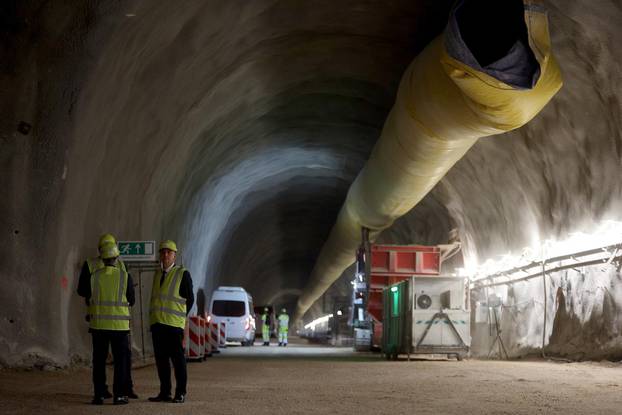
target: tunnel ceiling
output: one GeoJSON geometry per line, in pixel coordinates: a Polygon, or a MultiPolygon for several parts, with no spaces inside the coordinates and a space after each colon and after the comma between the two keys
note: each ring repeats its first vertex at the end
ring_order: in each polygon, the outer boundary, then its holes
{"type": "MultiPolygon", "coordinates": [[[[94,252],[98,234],[111,231],[121,239],[177,239],[184,263],[192,272],[196,287],[208,293],[217,284],[241,284],[253,291],[257,304],[268,300],[289,302],[303,286],[353,179],[366,161],[392,105],[401,74],[415,55],[444,28],[451,1],[193,1],[63,2],[5,1],[1,7],[3,28],[0,128],[2,183],[9,196],[2,201],[1,245],[8,258],[0,271],[9,285],[0,295],[3,314],[14,316],[0,322],[0,337],[6,339],[20,331],[36,349],[51,332],[65,333],[46,348],[48,354],[69,354],[80,348],[67,340],[83,326],[72,317],[83,307],[72,293],[80,261],[94,252]],[[18,132],[20,121],[32,126],[31,132],[18,132]]],[[[620,136],[621,32],[616,28],[622,13],[616,1],[601,1],[598,7],[577,1],[546,1],[549,8],[553,49],[560,62],[566,87],[532,123],[513,133],[480,141],[419,206],[395,223],[379,240],[387,242],[444,243],[454,227],[469,257],[483,257],[522,247],[536,236],[557,235],[607,217],[620,219],[622,140],[620,136]]],[[[3,339],[0,348],[8,351],[15,347],[3,339]]]]}

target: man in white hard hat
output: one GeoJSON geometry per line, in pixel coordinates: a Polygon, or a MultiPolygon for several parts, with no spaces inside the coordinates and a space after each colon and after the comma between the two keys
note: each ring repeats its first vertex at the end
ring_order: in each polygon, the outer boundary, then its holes
{"type": "Polygon", "coordinates": [[[187,316],[194,303],[194,298],[191,275],[182,265],[176,265],[177,247],[174,241],[166,240],[159,245],[160,263],[161,267],[155,275],[153,283],[150,307],[150,321],[154,351],[160,386],[160,391],[157,396],[148,398],[152,402],[164,402],[183,403],[186,397],[187,377],[186,363],[183,345],[184,332],[187,316]],[[175,396],[171,398],[171,374],[170,365],[172,361],[176,382],[175,396]]]}
{"type": "Polygon", "coordinates": [[[127,391],[128,371],[130,367],[127,362],[129,346],[128,341],[130,318],[130,308],[135,302],[132,278],[124,269],[119,268],[117,260],[119,253],[116,243],[106,242],[100,246],[100,258],[104,266],[96,269],[87,280],[82,281],[77,293],[85,298],[88,308],[89,331],[92,335],[93,345],[93,373],[94,397],[91,404],[102,405],[105,398],[106,386],[106,360],[111,347],[114,361],[113,403],[116,405],[128,403],[127,391]]]}

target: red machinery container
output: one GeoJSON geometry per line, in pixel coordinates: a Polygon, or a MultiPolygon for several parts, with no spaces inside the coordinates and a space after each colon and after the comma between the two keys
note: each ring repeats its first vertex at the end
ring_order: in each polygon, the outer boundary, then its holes
{"type": "Polygon", "coordinates": [[[369,281],[369,294],[367,306],[367,310],[374,320],[373,345],[379,347],[382,343],[383,297],[383,288],[409,278],[414,275],[440,275],[441,265],[441,248],[437,246],[407,245],[383,245],[371,244],[371,271],[369,281]]]}

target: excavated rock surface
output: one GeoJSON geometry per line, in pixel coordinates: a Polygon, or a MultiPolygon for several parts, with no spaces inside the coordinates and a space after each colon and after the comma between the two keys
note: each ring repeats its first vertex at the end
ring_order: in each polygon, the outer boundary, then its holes
{"type": "MultiPolygon", "coordinates": [[[[2,35],[0,91],[0,182],[3,188],[0,248],[4,254],[0,274],[0,364],[13,365],[47,362],[63,365],[89,354],[90,344],[83,319],[84,305],[75,292],[80,263],[94,253],[98,235],[110,231],[122,239],[177,239],[184,264],[191,270],[196,288],[208,294],[216,284],[243,284],[260,304],[268,301],[293,306],[350,185],[369,154],[391,106],[401,74],[417,52],[442,30],[451,1],[413,1],[215,2],[189,1],[184,3],[143,1],[70,3],[14,0],[1,5],[2,35]],[[21,121],[33,126],[25,135],[16,130],[21,121]]],[[[620,92],[622,55],[620,51],[622,10],[614,1],[591,2],[548,0],[553,48],[562,68],[565,87],[535,120],[517,132],[480,141],[420,205],[381,236],[384,242],[446,243],[449,231],[456,227],[467,259],[484,258],[523,247],[534,239],[589,227],[602,218],[620,219],[622,155],[620,92]]],[[[586,317],[574,307],[560,317],[569,328],[586,317]]],[[[348,292],[347,276],[335,284],[332,294],[348,292]]],[[[583,301],[601,303],[601,296],[586,296],[583,301]]],[[[579,348],[600,346],[579,341],[579,348]]],[[[561,329],[558,338],[572,335],[561,329]]],[[[320,304],[310,314],[321,313],[320,304]]]]}

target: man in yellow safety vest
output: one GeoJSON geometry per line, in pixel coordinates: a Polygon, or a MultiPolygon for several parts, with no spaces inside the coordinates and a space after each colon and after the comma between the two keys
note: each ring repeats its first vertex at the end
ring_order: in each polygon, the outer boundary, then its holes
{"type": "MultiPolygon", "coordinates": [[[[104,263],[101,257],[101,250],[104,245],[109,243],[117,245],[116,239],[112,234],[106,233],[100,237],[98,245],[99,256],[88,258],[84,263],[82,267],[79,279],[79,287],[90,281],[91,275],[98,270],[104,268],[104,263]]],[[[133,381],[131,377],[131,366],[132,362],[131,349],[131,345],[128,340],[127,362],[128,366],[127,371],[128,376],[127,383],[128,390],[126,396],[132,399],[138,399],[138,395],[133,391],[133,381]]],[[[115,266],[123,271],[127,271],[125,264],[120,258],[116,258],[115,266]]],[[[103,395],[104,398],[111,398],[112,396],[106,385],[103,395]]],[[[82,292],[88,293],[88,289],[83,289],[82,292]]]]}
{"type": "Polygon", "coordinates": [[[117,260],[119,253],[116,243],[105,242],[100,247],[100,258],[104,266],[93,271],[88,279],[79,283],[78,294],[85,297],[88,307],[89,331],[92,335],[93,347],[93,373],[94,397],[91,404],[102,405],[105,398],[106,386],[106,363],[109,347],[111,347],[114,360],[113,404],[128,404],[127,393],[128,389],[127,382],[129,375],[128,371],[130,367],[127,362],[129,346],[128,339],[130,324],[130,308],[135,302],[132,278],[126,271],[119,266],[117,260]]]}
{"type": "Polygon", "coordinates": [[[194,303],[194,297],[191,277],[189,271],[176,263],[177,246],[173,241],[167,240],[160,243],[159,250],[161,267],[155,275],[153,283],[150,307],[150,321],[154,351],[160,386],[160,391],[157,396],[148,398],[153,402],[164,402],[183,403],[186,397],[187,375],[185,356],[183,346],[183,341],[186,317],[194,303]],[[176,383],[175,397],[171,397],[171,375],[170,364],[171,360],[174,368],[176,383]]]}
{"type": "Polygon", "coordinates": [[[289,317],[287,313],[285,308],[282,308],[281,313],[278,317],[278,326],[279,346],[283,346],[283,347],[287,346],[288,338],[288,333],[289,317]]]}
{"type": "Polygon", "coordinates": [[[268,307],[264,307],[264,311],[261,316],[262,326],[262,334],[263,346],[270,346],[270,338],[271,318],[271,314],[268,307]]]}

